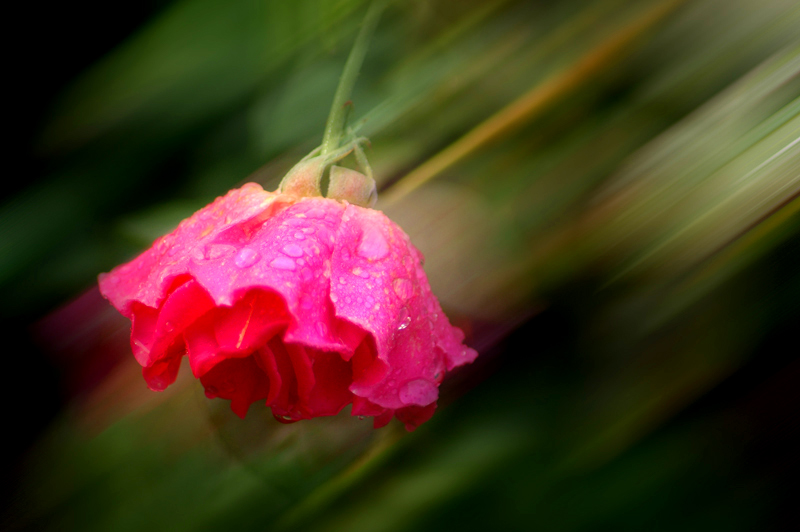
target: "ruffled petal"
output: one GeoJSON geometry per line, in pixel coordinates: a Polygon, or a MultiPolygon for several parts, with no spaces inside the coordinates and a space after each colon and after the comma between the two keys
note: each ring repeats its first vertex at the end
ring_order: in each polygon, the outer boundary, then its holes
{"type": "Polygon", "coordinates": [[[267,349],[272,355],[279,374],[281,379],[281,385],[280,390],[275,399],[266,404],[272,407],[273,415],[280,421],[295,421],[305,417],[299,408],[299,399],[297,389],[297,382],[293,365],[289,354],[284,344],[277,338],[273,338],[267,345],[267,349]]]}
{"type": "Polygon", "coordinates": [[[414,404],[423,406],[434,402],[438,396],[437,384],[445,368],[442,348],[438,349],[431,312],[433,308],[428,301],[429,287],[420,283],[420,255],[402,231],[380,212],[348,205],[337,234],[331,272],[332,276],[331,295],[338,317],[358,325],[369,333],[374,342],[375,356],[370,363],[366,355],[355,352],[353,392],[384,408],[395,409],[414,404]],[[408,393],[409,386],[412,390],[425,389],[427,393],[408,393]]]}
{"type": "Polygon", "coordinates": [[[186,350],[182,339],[178,339],[168,350],[166,356],[155,362],[151,366],[142,368],[143,376],[149,388],[154,391],[164,391],[171,384],[175,382],[180,366],[182,358],[186,350]]]}
{"type": "Polygon", "coordinates": [[[349,386],[352,381],[352,373],[351,364],[343,360],[339,353],[334,353],[308,349],[313,365],[313,370],[315,377],[315,383],[310,393],[307,403],[308,409],[315,416],[325,416],[336,415],[347,405],[353,401],[353,395],[349,390],[349,386]]]}
{"type": "Polygon", "coordinates": [[[399,409],[394,412],[396,416],[405,426],[408,431],[413,431],[422,424],[430,419],[433,415],[436,409],[436,402],[423,406],[410,406],[399,409]]]}
{"type": "Polygon", "coordinates": [[[253,357],[249,356],[242,358],[233,358],[225,360],[216,365],[200,379],[206,391],[206,395],[210,398],[218,397],[231,400],[231,408],[235,414],[244,419],[251,404],[256,401],[264,399],[269,395],[270,382],[253,357]]]}

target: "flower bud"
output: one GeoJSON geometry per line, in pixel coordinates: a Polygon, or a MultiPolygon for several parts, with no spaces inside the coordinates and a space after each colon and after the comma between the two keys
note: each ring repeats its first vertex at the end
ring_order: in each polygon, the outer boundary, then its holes
{"type": "Polygon", "coordinates": [[[364,207],[372,207],[376,203],[377,197],[376,184],[374,179],[354,170],[333,165],[330,169],[330,181],[327,195],[328,199],[345,200],[352,204],[364,207]]]}
{"type": "Polygon", "coordinates": [[[303,160],[296,164],[286,175],[281,182],[279,189],[282,193],[299,197],[308,197],[321,196],[320,183],[325,164],[322,157],[317,156],[303,160]]]}

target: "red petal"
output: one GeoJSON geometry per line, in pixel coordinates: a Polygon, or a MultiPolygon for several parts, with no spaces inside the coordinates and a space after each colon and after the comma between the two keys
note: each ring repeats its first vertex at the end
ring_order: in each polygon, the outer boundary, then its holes
{"type": "Polygon", "coordinates": [[[288,317],[283,300],[276,294],[259,290],[252,290],[230,308],[221,309],[213,323],[217,342],[220,348],[227,351],[243,351],[250,352],[264,344],[270,338],[287,325],[288,317]]]}
{"type": "Polygon", "coordinates": [[[218,397],[231,400],[231,408],[239,417],[244,418],[249,408],[252,403],[266,398],[269,394],[269,380],[252,357],[225,360],[216,365],[205,375],[200,379],[206,390],[206,394],[210,397],[218,397]]]}
{"type": "Polygon", "coordinates": [[[280,374],[275,357],[270,348],[266,344],[253,355],[256,362],[262,370],[267,375],[270,385],[269,393],[266,399],[266,404],[271,405],[275,402],[282,387],[283,380],[280,374]]]}
{"type": "Polygon", "coordinates": [[[313,370],[315,378],[315,383],[308,400],[308,407],[313,417],[334,415],[340,412],[345,406],[353,401],[353,396],[348,388],[352,380],[351,365],[343,360],[339,354],[308,349],[308,351],[313,361],[313,370]]]}
{"type": "Polygon", "coordinates": [[[183,356],[186,350],[182,340],[179,339],[168,351],[167,355],[160,360],[155,362],[151,366],[142,368],[143,376],[149,388],[154,391],[163,391],[176,380],[177,375],[181,362],[183,356]]]}
{"type": "Polygon", "coordinates": [[[406,428],[409,432],[413,431],[423,423],[429,420],[433,415],[437,406],[436,402],[435,402],[425,406],[409,406],[396,410],[395,414],[398,419],[404,423],[406,428]]]}

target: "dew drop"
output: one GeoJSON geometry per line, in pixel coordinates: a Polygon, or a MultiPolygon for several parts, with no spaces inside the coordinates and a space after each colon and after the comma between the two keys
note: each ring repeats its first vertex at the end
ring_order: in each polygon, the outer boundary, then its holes
{"type": "Polygon", "coordinates": [[[175,255],[177,253],[178,249],[178,247],[177,246],[173,246],[167,251],[167,255],[171,257],[175,255]]]}
{"type": "Polygon", "coordinates": [[[413,287],[412,283],[408,279],[402,278],[398,278],[393,281],[393,289],[396,295],[404,302],[408,301],[413,295],[413,287]]]}
{"type": "Polygon", "coordinates": [[[305,264],[305,260],[301,258],[299,259],[297,260],[299,261],[297,261],[300,266],[303,266],[305,264]]]}
{"type": "Polygon", "coordinates": [[[389,247],[383,234],[377,227],[369,226],[364,229],[361,241],[358,248],[357,253],[362,257],[369,260],[380,260],[386,257],[389,251],[389,247]]]}
{"type": "Polygon", "coordinates": [[[350,296],[346,296],[345,299],[345,303],[347,304],[351,304],[352,302],[352,298],[350,296]]]}
{"type": "Polygon", "coordinates": [[[366,419],[366,417],[362,415],[358,415],[360,416],[357,416],[359,420],[363,420],[362,421],[366,419]]]}
{"type": "Polygon", "coordinates": [[[304,227],[303,229],[302,227],[302,232],[307,234],[311,234],[315,232],[315,229],[312,227],[304,227]]]}
{"type": "Polygon", "coordinates": [[[310,281],[313,276],[313,272],[309,269],[305,268],[301,270],[299,275],[302,281],[310,281]]]}
{"type": "MultiPolygon", "coordinates": [[[[300,218],[289,218],[284,222],[288,225],[295,227],[299,227],[307,225],[307,223],[304,219],[300,218]]],[[[270,222],[265,222],[265,225],[269,223],[270,222]]]]}
{"type": "Polygon", "coordinates": [[[308,211],[307,212],[307,216],[310,218],[319,219],[324,218],[326,213],[323,209],[317,208],[313,208],[308,211]]]}
{"type": "Polygon", "coordinates": [[[293,259],[286,257],[277,257],[269,264],[274,268],[281,270],[291,271],[295,270],[296,266],[295,262],[293,259]]]}
{"type": "Polygon", "coordinates": [[[193,250],[191,254],[194,259],[198,261],[202,261],[206,259],[205,255],[202,249],[198,247],[193,250]]]}
{"type": "Polygon", "coordinates": [[[345,278],[346,277],[340,276],[339,278],[339,282],[341,285],[345,285],[347,282],[345,278]]]}
{"type": "Polygon", "coordinates": [[[259,253],[253,249],[248,247],[243,247],[236,256],[234,261],[236,266],[240,268],[247,268],[251,266],[257,262],[259,258],[259,253]]]}
{"type": "Polygon", "coordinates": [[[304,253],[302,248],[298,245],[294,243],[290,243],[283,247],[282,252],[291,257],[301,257],[304,253]]]}
{"type": "Polygon", "coordinates": [[[305,239],[305,234],[302,232],[299,231],[294,233],[294,238],[301,241],[305,239]]]}
{"type": "Polygon", "coordinates": [[[365,271],[358,267],[357,267],[352,270],[352,274],[362,278],[367,279],[370,277],[369,272],[365,271]]]}
{"type": "Polygon", "coordinates": [[[165,321],[165,328],[167,332],[171,332],[174,331],[174,326],[171,322],[167,321],[166,323],[165,321]]]}
{"type": "Polygon", "coordinates": [[[212,386],[207,386],[204,391],[207,398],[212,399],[216,398],[218,396],[218,392],[216,388],[212,386]]]}
{"type": "Polygon", "coordinates": [[[411,322],[411,318],[409,314],[407,308],[403,307],[400,312],[398,316],[398,321],[397,330],[404,330],[409,326],[411,322]]]}
{"type": "Polygon", "coordinates": [[[400,401],[406,404],[414,404],[424,406],[429,404],[436,400],[438,396],[437,387],[432,383],[424,379],[416,379],[408,382],[401,386],[399,392],[400,401]]]}
{"type": "Polygon", "coordinates": [[[228,256],[235,252],[236,248],[234,246],[225,244],[216,244],[210,246],[208,254],[210,259],[215,260],[228,256]]]}
{"type": "Polygon", "coordinates": [[[331,301],[334,303],[336,303],[338,300],[338,296],[334,293],[333,292],[330,296],[331,301]]]}
{"type": "Polygon", "coordinates": [[[293,420],[292,416],[286,415],[284,415],[280,418],[286,421],[291,421],[293,420]]]}
{"type": "Polygon", "coordinates": [[[328,330],[326,324],[322,322],[317,322],[316,327],[317,333],[321,336],[327,336],[328,332],[328,330]]]}

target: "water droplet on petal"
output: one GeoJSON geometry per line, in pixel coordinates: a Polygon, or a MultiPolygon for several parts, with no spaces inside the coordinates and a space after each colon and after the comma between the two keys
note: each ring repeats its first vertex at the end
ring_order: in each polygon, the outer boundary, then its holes
{"type": "Polygon", "coordinates": [[[345,278],[346,277],[340,276],[339,279],[339,283],[343,285],[345,285],[347,282],[345,278]]]}
{"type": "Polygon", "coordinates": [[[338,300],[338,296],[334,293],[333,292],[330,296],[331,301],[334,303],[336,303],[338,300]]]}
{"type": "Polygon", "coordinates": [[[205,255],[202,249],[198,247],[193,250],[191,254],[194,259],[198,261],[202,261],[206,259],[205,255]]]}
{"type": "Polygon", "coordinates": [[[212,399],[216,398],[218,396],[218,392],[216,388],[212,386],[206,386],[204,391],[207,398],[212,399]]]}
{"type": "Polygon", "coordinates": [[[327,336],[328,330],[326,324],[322,322],[317,322],[316,327],[317,333],[321,336],[327,336]]]}
{"type": "Polygon", "coordinates": [[[307,212],[307,216],[310,218],[319,219],[324,218],[325,214],[326,214],[324,210],[319,208],[313,208],[308,211],[307,212]]]}
{"type": "Polygon", "coordinates": [[[430,404],[436,400],[438,396],[438,391],[436,385],[424,379],[417,379],[408,382],[401,386],[399,392],[400,401],[406,404],[415,404],[423,406],[430,404]]]}
{"type": "MultiPolygon", "coordinates": [[[[299,227],[307,225],[308,222],[301,218],[289,218],[284,222],[288,225],[295,227],[299,227]]],[[[265,224],[269,223],[270,222],[265,222],[265,224]]]]}
{"type": "Polygon", "coordinates": [[[208,253],[209,258],[213,260],[219,259],[230,255],[236,251],[236,249],[234,246],[225,244],[215,244],[210,246],[208,253]]]}
{"type": "Polygon", "coordinates": [[[367,279],[370,277],[369,272],[365,271],[358,267],[357,267],[352,270],[352,274],[362,278],[367,279]]]}
{"type": "Polygon", "coordinates": [[[291,421],[293,420],[292,416],[286,415],[284,415],[280,418],[286,421],[291,421]]]}
{"type": "Polygon", "coordinates": [[[236,266],[240,268],[247,268],[251,266],[257,262],[259,258],[259,253],[255,250],[248,247],[243,247],[236,256],[234,261],[236,266]]]}
{"type": "Polygon", "coordinates": [[[301,241],[305,239],[305,234],[302,232],[299,231],[294,233],[294,238],[301,241]]]}
{"type": "Polygon", "coordinates": [[[366,419],[365,416],[361,415],[357,416],[359,420],[363,420],[362,421],[366,419]]]}
{"type": "Polygon", "coordinates": [[[303,229],[302,227],[302,232],[307,234],[311,234],[315,232],[315,229],[312,227],[304,227],[303,229]]]}
{"type": "Polygon", "coordinates": [[[345,303],[347,304],[351,304],[352,302],[352,298],[350,296],[346,296],[345,299],[345,303]]]}
{"type": "Polygon", "coordinates": [[[397,330],[404,330],[409,326],[411,322],[411,318],[409,314],[407,308],[403,307],[398,315],[398,321],[397,330]]]}
{"type": "Polygon", "coordinates": [[[175,255],[177,253],[178,249],[178,247],[177,246],[173,246],[167,251],[167,255],[171,257],[175,255]]]}
{"type": "Polygon", "coordinates": [[[167,321],[166,323],[165,321],[165,329],[167,332],[171,332],[174,331],[174,326],[171,322],[167,321]]]}
{"type": "Polygon", "coordinates": [[[282,270],[291,271],[295,270],[296,266],[295,261],[288,257],[282,257],[282,256],[274,259],[270,264],[273,268],[282,270]]]}
{"type": "Polygon", "coordinates": [[[369,260],[380,260],[386,257],[389,251],[389,247],[383,234],[378,228],[371,226],[367,226],[364,231],[358,249],[358,254],[362,257],[369,260]]]}
{"type": "Polygon", "coordinates": [[[304,252],[302,248],[298,245],[294,243],[290,243],[283,247],[282,252],[291,257],[299,257],[303,256],[304,252]]]}
{"type": "Polygon", "coordinates": [[[413,286],[410,280],[403,278],[398,278],[393,281],[393,288],[396,295],[404,302],[408,301],[413,295],[413,286]]]}

